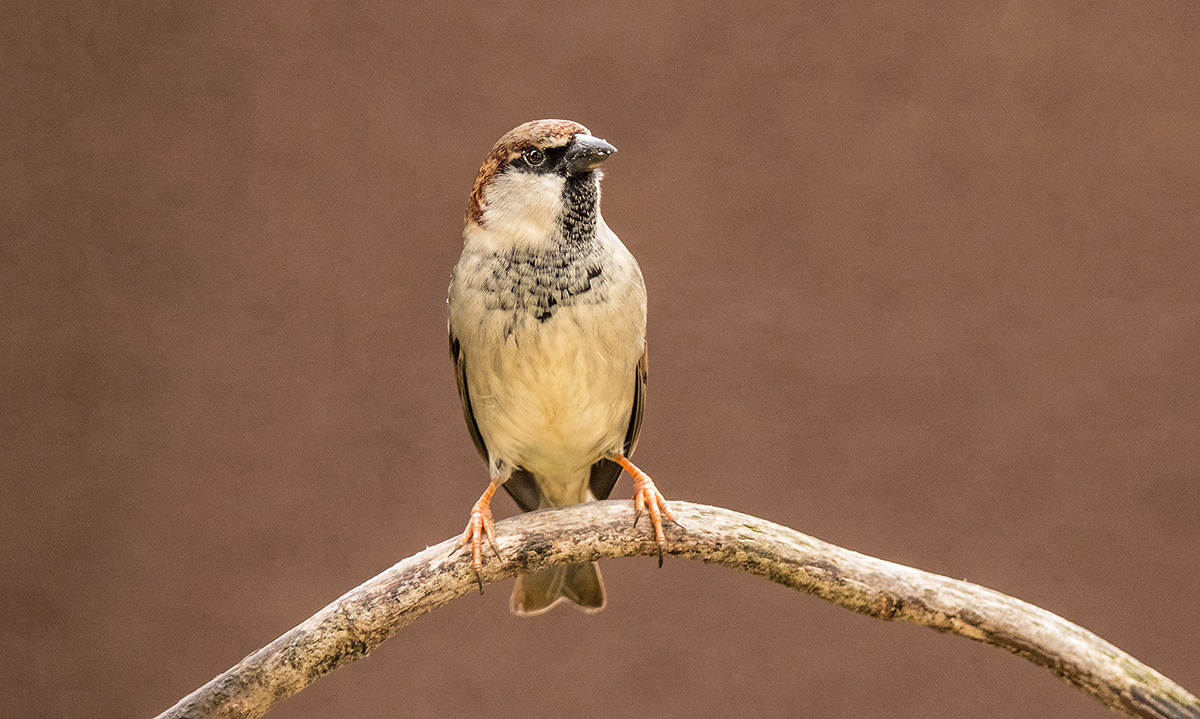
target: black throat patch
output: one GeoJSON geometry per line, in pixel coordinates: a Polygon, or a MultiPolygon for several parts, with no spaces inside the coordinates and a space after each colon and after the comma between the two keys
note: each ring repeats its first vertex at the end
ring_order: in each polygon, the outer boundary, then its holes
{"type": "Polygon", "coordinates": [[[599,198],[599,178],[594,170],[589,172],[567,176],[562,195],[563,209],[558,221],[561,240],[565,245],[578,246],[592,243],[595,237],[599,198]]]}

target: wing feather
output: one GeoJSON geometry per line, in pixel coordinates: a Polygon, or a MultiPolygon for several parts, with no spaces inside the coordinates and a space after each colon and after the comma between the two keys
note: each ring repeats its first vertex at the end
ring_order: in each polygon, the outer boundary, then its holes
{"type": "Polygon", "coordinates": [[[466,359],[462,353],[460,343],[451,330],[449,334],[450,353],[454,364],[457,383],[462,409],[471,438],[477,450],[486,462],[490,461],[489,453],[472,410],[469,390],[466,377],[466,359]]]}

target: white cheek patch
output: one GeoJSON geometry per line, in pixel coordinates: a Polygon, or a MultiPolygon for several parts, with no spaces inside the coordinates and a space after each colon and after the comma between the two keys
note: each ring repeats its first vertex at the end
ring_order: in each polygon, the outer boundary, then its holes
{"type": "Polygon", "coordinates": [[[562,195],[566,179],[558,175],[509,171],[495,176],[485,191],[484,200],[483,226],[488,230],[503,236],[511,243],[521,246],[546,244],[557,229],[559,216],[563,208],[562,195]]]}

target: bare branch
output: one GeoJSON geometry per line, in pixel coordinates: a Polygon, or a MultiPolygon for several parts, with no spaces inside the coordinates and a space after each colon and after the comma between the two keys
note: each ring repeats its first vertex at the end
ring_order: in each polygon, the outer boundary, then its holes
{"type": "MultiPolygon", "coordinates": [[[[908,621],[1004,648],[1046,668],[1123,716],[1145,719],[1200,719],[1200,700],[1149,667],[1086,630],[1040,608],[989,589],[852,552],[767,521],[724,509],[682,502],[669,503],[686,530],[668,528],[668,554],[746,571],[880,619],[908,621]]],[[[475,588],[469,558],[458,552],[451,558],[452,538],[406,559],[353,590],[159,715],[159,719],[190,717],[255,717],[335,668],[365,655],[414,619],[475,588]]],[[[483,582],[490,583],[522,572],[570,562],[658,554],[652,532],[632,529],[632,507],[629,501],[603,501],[522,514],[496,524],[503,562],[490,555],[484,563],[483,582]]]]}

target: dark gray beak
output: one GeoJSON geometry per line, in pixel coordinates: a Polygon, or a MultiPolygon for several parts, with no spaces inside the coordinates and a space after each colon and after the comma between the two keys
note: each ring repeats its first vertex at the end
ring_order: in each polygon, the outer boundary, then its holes
{"type": "Polygon", "coordinates": [[[575,174],[593,170],[601,164],[608,156],[617,151],[613,145],[599,138],[585,134],[575,134],[573,142],[567,150],[565,157],[568,173],[575,174]]]}

